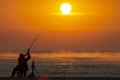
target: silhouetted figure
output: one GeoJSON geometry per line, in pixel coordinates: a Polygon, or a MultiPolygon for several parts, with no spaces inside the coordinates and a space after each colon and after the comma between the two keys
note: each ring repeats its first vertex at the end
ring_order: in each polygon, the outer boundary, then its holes
{"type": "Polygon", "coordinates": [[[25,77],[26,75],[27,70],[28,72],[28,67],[27,63],[30,58],[31,58],[29,52],[30,54],[30,48],[26,51],[28,52],[24,55],[22,52],[19,56],[18,61],[18,65],[13,69],[12,76],[10,77],[14,77],[17,71],[18,73],[19,71],[20,76],[18,77],[25,77]]]}

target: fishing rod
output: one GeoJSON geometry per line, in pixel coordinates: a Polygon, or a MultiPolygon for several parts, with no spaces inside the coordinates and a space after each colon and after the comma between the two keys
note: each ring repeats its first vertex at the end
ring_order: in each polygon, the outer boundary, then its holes
{"type": "Polygon", "coordinates": [[[27,52],[29,48],[29,52],[37,39],[38,39],[39,35],[38,33],[37,35],[33,40],[29,46],[28,48],[27,46],[24,50],[23,48],[22,53],[26,52],[26,48],[27,50],[27,52]]]}
{"type": "Polygon", "coordinates": [[[39,36],[39,33],[32,42],[30,46],[30,47],[27,48],[30,49],[31,49],[35,42],[39,36]]]}
{"type": "Polygon", "coordinates": [[[27,53],[25,54],[26,56],[28,52],[29,54],[29,52],[37,39],[39,36],[39,34],[38,34],[31,43],[29,47],[27,49],[27,53]]]}

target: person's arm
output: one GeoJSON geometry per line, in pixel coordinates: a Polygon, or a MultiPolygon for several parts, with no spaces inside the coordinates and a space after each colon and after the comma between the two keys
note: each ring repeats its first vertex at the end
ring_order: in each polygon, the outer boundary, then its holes
{"type": "Polygon", "coordinates": [[[27,53],[25,55],[29,56],[25,59],[29,60],[31,58],[30,53],[30,48],[28,48],[27,53]]]}
{"type": "Polygon", "coordinates": [[[26,54],[29,54],[30,53],[30,49],[29,47],[26,54]]]}
{"type": "Polygon", "coordinates": [[[32,58],[31,57],[29,53],[28,54],[28,59],[32,58]]]}
{"type": "Polygon", "coordinates": [[[30,49],[29,47],[27,51],[25,55],[24,53],[24,56],[28,55],[30,53],[30,49]]]}

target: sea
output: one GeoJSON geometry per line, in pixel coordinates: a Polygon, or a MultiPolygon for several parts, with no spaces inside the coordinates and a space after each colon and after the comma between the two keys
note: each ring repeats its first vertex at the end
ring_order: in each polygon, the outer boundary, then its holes
{"type": "MultiPolygon", "coordinates": [[[[56,77],[120,77],[120,52],[84,52],[66,51],[55,51],[57,52],[51,51],[52,52],[46,51],[38,51],[34,52],[31,52],[31,58],[28,62],[28,67],[29,69],[27,73],[27,77],[31,72],[32,71],[31,69],[32,61],[34,61],[35,65],[35,75],[38,76],[56,77]]],[[[7,77],[11,76],[12,71],[15,66],[17,65],[17,61],[20,53],[20,51],[0,51],[0,77],[7,77]]]]}

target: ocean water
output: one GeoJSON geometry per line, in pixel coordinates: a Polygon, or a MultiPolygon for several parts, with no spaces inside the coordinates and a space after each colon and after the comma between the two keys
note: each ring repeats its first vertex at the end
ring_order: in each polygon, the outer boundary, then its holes
{"type": "MultiPolygon", "coordinates": [[[[36,66],[35,72],[36,76],[40,76],[55,77],[120,77],[120,53],[110,52],[102,53],[104,52],[91,53],[87,52],[87,53],[63,52],[56,52],[52,53],[31,53],[31,57],[32,57],[30,61],[28,62],[29,70],[27,73],[28,76],[31,72],[31,68],[32,60],[36,61],[35,62],[35,66],[36,66]]],[[[3,52],[5,53],[0,53],[0,77],[9,77],[11,74],[12,70],[17,64],[17,59],[19,55],[19,53],[7,52],[3,52]]]]}

